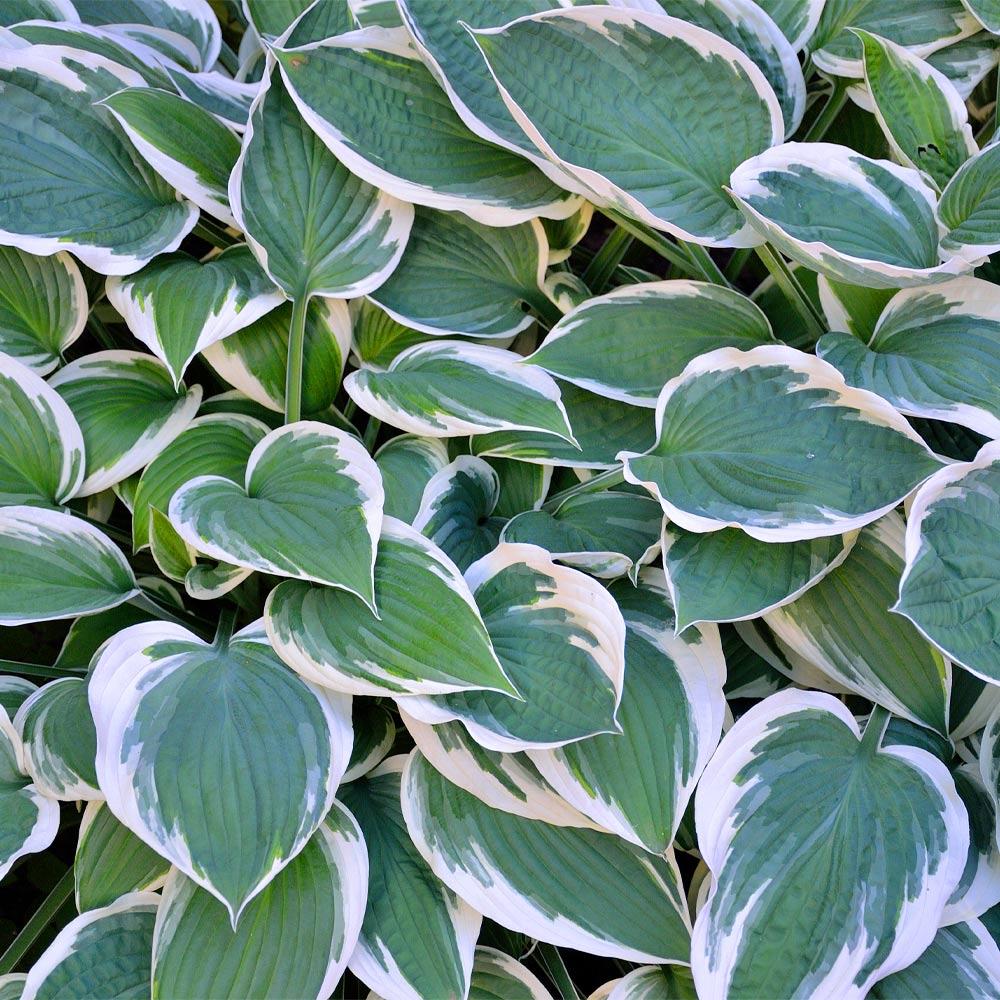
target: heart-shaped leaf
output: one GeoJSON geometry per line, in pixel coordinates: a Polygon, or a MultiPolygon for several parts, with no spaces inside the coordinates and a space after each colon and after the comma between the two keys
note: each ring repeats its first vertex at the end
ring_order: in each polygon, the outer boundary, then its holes
{"type": "Polygon", "coordinates": [[[69,254],[62,252],[46,257],[36,257],[14,247],[0,247],[0,352],[15,358],[39,375],[46,375],[60,365],[62,353],[81,335],[86,322],[88,307],[87,291],[79,268],[69,254]]]}
{"type": "Polygon", "coordinates": [[[151,622],[123,630],[104,647],[90,678],[90,702],[97,730],[97,777],[110,809],[122,823],[225,905],[234,926],[242,910],[305,846],[328,810],[350,754],[350,707],[345,697],[313,687],[285,667],[254,626],[225,643],[209,645],[180,626],[151,622]]]}
{"type": "Polygon", "coordinates": [[[166,364],[177,386],[192,357],[212,344],[250,325],[284,301],[285,295],[272,285],[246,246],[234,246],[203,264],[185,255],[161,256],[137,273],[126,278],[110,278],[107,287],[108,299],[123,316],[132,333],[166,364]]]}
{"type": "Polygon", "coordinates": [[[374,609],[374,575],[375,549],[382,522],[383,493],[378,468],[358,440],[325,424],[303,421],[274,430],[255,445],[246,466],[245,487],[222,476],[202,474],[175,491],[169,507],[169,519],[181,537],[200,552],[224,562],[254,570],[338,587],[354,593],[374,609]]]}
{"type": "Polygon", "coordinates": [[[305,679],[354,695],[433,694],[481,688],[518,696],[496,656],[472,595],[458,568],[440,549],[414,529],[392,518],[384,518],[375,566],[375,597],[379,618],[344,591],[297,582],[283,582],[270,595],[265,611],[265,623],[276,652],[305,679]]]}

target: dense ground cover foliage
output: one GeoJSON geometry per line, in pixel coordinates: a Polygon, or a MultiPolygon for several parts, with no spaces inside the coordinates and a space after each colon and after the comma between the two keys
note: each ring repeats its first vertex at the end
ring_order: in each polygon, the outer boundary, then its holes
{"type": "Polygon", "coordinates": [[[0,1000],[60,997],[699,1000],[981,998],[1000,994],[1000,270],[1000,147],[996,143],[1000,3],[988,0],[621,0],[608,6],[517,0],[0,0],[0,830],[0,1000]]]}

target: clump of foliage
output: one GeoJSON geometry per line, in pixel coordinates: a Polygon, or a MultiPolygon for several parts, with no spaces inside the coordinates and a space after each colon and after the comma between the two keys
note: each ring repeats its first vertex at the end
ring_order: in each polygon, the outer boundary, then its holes
{"type": "Polygon", "coordinates": [[[994,144],[1000,9],[993,0],[652,0],[548,9],[548,0],[40,0],[2,0],[0,7],[0,677],[0,876],[6,876],[0,998],[553,998],[978,998],[1000,995],[1000,271],[1000,145],[994,144]]]}

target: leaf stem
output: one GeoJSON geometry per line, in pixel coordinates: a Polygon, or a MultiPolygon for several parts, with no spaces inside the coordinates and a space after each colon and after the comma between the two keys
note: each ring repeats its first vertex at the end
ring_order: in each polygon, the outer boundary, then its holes
{"type": "Polygon", "coordinates": [[[370,417],[363,434],[363,443],[366,449],[371,452],[382,425],[381,420],[370,417]]]}
{"type": "Polygon", "coordinates": [[[704,246],[690,242],[684,242],[683,247],[693,262],[699,269],[707,282],[725,287],[730,287],[729,281],[704,246]]]}
{"type": "Polygon", "coordinates": [[[559,992],[561,1000],[579,1000],[579,994],[574,985],[559,951],[553,945],[539,942],[537,953],[540,960],[544,965],[559,992]]]}
{"type": "Polygon", "coordinates": [[[818,339],[826,332],[825,322],[790,269],[782,256],[767,243],[754,248],[758,256],[765,265],[776,283],[790,303],[803,320],[814,339],[818,339]]]}
{"type": "Polygon", "coordinates": [[[54,679],[69,677],[82,677],[86,675],[86,668],[60,667],[4,659],[0,659],[0,673],[7,674],[11,673],[44,678],[54,679]]]}
{"type": "Polygon", "coordinates": [[[121,545],[132,548],[132,538],[128,533],[107,523],[91,517],[78,511],[68,508],[73,515],[90,524],[102,531],[111,539],[121,545]]]}
{"type": "Polygon", "coordinates": [[[213,641],[213,645],[218,648],[226,647],[233,633],[234,628],[238,613],[238,608],[235,604],[223,607],[220,616],[213,641]]]}
{"type": "Polygon", "coordinates": [[[620,226],[616,225],[592,259],[582,275],[582,281],[596,295],[601,294],[607,286],[615,270],[622,260],[636,238],[620,226]]]}
{"type": "Polygon", "coordinates": [[[614,210],[602,209],[603,213],[620,227],[632,235],[639,241],[667,260],[687,276],[694,278],[702,277],[700,270],[681,247],[669,240],[666,236],[630,219],[614,210]]]}
{"type": "Polygon", "coordinates": [[[822,110],[807,130],[801,141],[806,142],[816,142],[822,139],[843,108],[847,100],[848,79],[838,77],[834,83],[826,102],[822,110]]]}
{"type": "Polygon", "coordinates": [[[562,319],[563,313],[548,297],[542,289],[532,289],[524,291],[523,300],[538,314],[539,318],[549,329],[562,319]]]}
{"type": "Polygon", "coordinates": [[[118,345],[104,322],[96,315],[94,311],[91,311],[87,320],[87,326],[104,348],[111,350],[116,349],[118,345]]]}
{"type": "Polygon", "coordinates": [[[890,712],[882,706],[875,705],[864,728],[861,743],[862,752],[872,755],[877,752],[890,719],[890,712]]]}
{"type": "Polygon", "coordinates": [[[738,248],[734,251],[724,270],[724,274],[730,283],[734,282],[740,275],[753,253],[752,248],[738,248]]]}
{"type": "Polygon", "coordinates": [[[74,892],[74,868],[70,866],[12,942],[0,957],[0,975],[10,973],[24,956],[74,892]]]}
{"type": "Polygon", "coordinates": [[[180,625],[189,629],[207,640],[213,623],[182,608],[172,608],[160,602],[144,591],[138,594],[127,602],[149,613],[159,620],[171,622],[180,625]]]}
{"type": "Polygon", "coordinates": [[[288,346],[285,395],[285,424],[293,423],[301,419],[302,391],[306,318],[308,302],[308,294],[299,294],[293,300],[288,346]]]}
{"type": "Polygon", "coordinates": [[[197,236],[218,249],[225,249],[234,245],[236,241],[223,229],[203,215],[192,231],[197,236]]]}
{"type": "Polygon", "coordinates": [[[542,506],[542,510],[551,511],[556,509],[567,500],[576,496],[599,492],[624,482],[623,469],[620,464],[612,468],[591,477],[550,497],[542,506]]]}

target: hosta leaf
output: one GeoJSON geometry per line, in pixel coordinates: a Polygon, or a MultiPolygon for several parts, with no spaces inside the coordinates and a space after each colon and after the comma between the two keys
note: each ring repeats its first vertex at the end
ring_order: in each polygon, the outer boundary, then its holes
{"type": "Polygon", "coordinates": [[[185,592],[196,600],[213,600],[228,593],[249,577],[252,571],[248,568],[220,562],[212,565],[197,564],[189,567],[183,578],[185,592]]]}
{"type": "Polygon", "coordinates": [[[549,9],[549,0],[471,0],[460,9],[432,0],[399,0],[398,9],[424,61],[444,89],[456,111],[470,130],[490,142],[518,153],[535,163],[548,176],[567,190],[573,190],[580,185],[575,179],[543,157],[515,121],[500,95],[473,36],[466,26],[485,28],[505,25],[515,18],[549,9]]]}
{"type": "Polygon", "coordinates": [[[498,660],[470,590],[456,565],[435,545],[401,521],[384,518],[375,565],[375,601],[380,617],[361,606],[354,596],[341,590],[292,581],[281,583],[269,596],[264,619],[274,648],[285,661],[305,679],[349,694],[378,696],[388,694],[435,694],[481,688],[518,695],[498,660]]]}
{"type": "Polygon", "coordinates": [[[259,88],[258,83],[238,82],[218,72],[189,73],[181,68],[166,65],[165,70],[176,90],[187,99],[205,110],[237,132],[244,132],[248,123],[250,108],[259,88]]]}
{"type": "Polygon", "coordinates": [[[295,300],[315,295],[351,297],[367,293],[382,283],[394,269],[405,246],[413,216],[412,207],[368,185],[339,162],[302,120],[269,56],[268,71],[253,104],[240,155],[229,181],[228,197],[232,212],[259,261],[274,282],[295,300]]]}
{"type": "Polygon", "coordinates": [[[637,588],[624,580],[610,588],[626,620],[625,679],[618,717],[622,733],[603,735],[548,751],[528,751],[531,759],[560,795],[604,828],[657,855],[669,849],[695,785],[721,736],[725,702],[723,691],[726,667],[717,627],[711,624],[688,630],[683,637],[674,637],[674,620],[661,571],[644,570],[637,588]]]}
{"type": "Polygon", "coordinates": [[[5,674],[0,676],[0,711],[6,713],[7,721],[12,720],[21,704],[38,689],[36,685],[24,678],[13,675],[5,674]]]}
{"type": "MultiPolygon", "coordinates": [[[[780,671],[759,651],[753,648],[742,638],[737,626],[722,623],[719,628],[727,667],[725,691],[727,699],[750,698],[763,698],[789,685],[789,679],[780,671]]],[[[742,627],[746,630],[748,623],[744,623],[742,627]]]]}
{"type": "Polygon", "coordinates": [[[72,617],[104,610],[120,604],[139,594],[132,571],[120,550],[96,527],[69,514],[32,507],[15,505],[0,508],[0,625],[15,625],[72,617]]]}
{"type": "Polygon", "coordinates": [[[173,32],[194,43],[201,56],[201,67],[207,69],[216,63],[221,45],[221,33],[218,21],[207,0],[73,0],[74,7],[84,23],[94,25],[147,25],[173,32]]]}
{"type": "Polygon", "coordinates": [[[97,775],[111,811],[132,831],[225,905],[234,924],[241,911],[303,848],[326,814],[347,763],[351,745],[350,710],[345,697],[310,686],[285,667],[253,627],[221,645],[208,645],[180,626],[151,622],[125,629],[105,646],[90,678],[90,702],[97,730],[97,775]]]}
{"type": "Polygon", "coordinates": [[[166,882],[153,945],[152,994],[156,997],[260,998],[327,997],[340,977],[357,940],[364,910],[368,876],[368,858],[362,833],[352,815],[336,801],[308,843],[247,906],[235,931],[224,906],[175,868],[166,882]]]}
{"type": "Polygon", "coordinates": [[[504,527],[500,537],[507,542],[535,544],[547,550],[555,559],[601,578],[615,578],[627,574],[634,579],[641,566],[654,560],[659,551],[662,511],[658,503],[650,498],[626,493],[605,492],[591,495],[583,495],[566,500],[554,511],[529,511],[518,515],[504,527]]]}
{"type": "Polygon", "coordinates": [[[795,50],[778,25],[758,4],[750,0],[659,0],[659,5],[669,15],[706,29],[731,43],[745,54],[762,72],[774,91],[782,112],[785,133],[792,134],[800,124],[806,105],[806,85],[795,50]]]}
{"type": "Polygon", "coordinates": [[[21,754],[20,739],[5,711],[0,711],[0,880],[8,873],[14,862],[25,855],[43,851],[51,845],[59,829],[59,805],[54,800],[43,796],[23,773],[19,761],[21,754]]]}
{"type": "Polygon", "coordinates": [[[706,283],[680,280],[622,286],[603,296],[591,298],[561,319],[527,362],[602,396],[639,406],[653,407],[665,382],[677,376],[693,358],[721,347],[750,348],[773,341],[770,324],[759,308],[739,292],[706,283]]]}
{"type": "Polygon", "coordinates": [[[375,453],[375,460],[381,474],[385,496],[385,514],[399,519],[411,524],[419,508],[424,489],[430,479],[448,464],[448,456],[446,444],[439,439],[418,437],[413,435],[400,435],[390,440],[375,453]]]}
{"type": "Polygon", "coordinates": [[[151,555],[161,573],[170,580],[181,583],[185,581],[188,573],[197,563],[197,551],[179,536],[166,515],[157,508],[153,507],[148,509],[148,543],[151,555]]]}
{"type": "Polygon", "coordinates": [[[117,820],[103,801],[89,802],[81,822],[74,863],[75,896],[78,912],[83,912],[109,905],[125,893],[160,888],[170,869],[170,864],[117,820]]]}
{"type": "Polygon", "coordinates": [[[585,236],[593,220],[594,206],[585,200],[573,214],[564,219],[542,219],[549,249],[548,262],[550,266],[565,261],[570,255],[572,250],[585,236]]]}
{"type": "Polygon", "coordinates": [[[960,0],[912,0],[904,6],[893,0],[827,0],[810,44],[815,64],[826,73],[858,79],[863,76],[863,52],[861,42],[847,28],[858,28],[880,36],[908,49],[922,58],[979,30],[980,26],[960,0]]]}
{"type": "Polygon", "coordinates": [[[242,483],[247,463],[254,448],[268,432],[266,427],[254,418],[236,414],[219,413],[198,417],[153,460],[142,473],[135,495],[132,526],[134,547],[137,551],[149,544],[151,533],[151,509],[166,511],[175,492],[190,480],[203,475],[215,475],[242,483]]]}
{"type": "Polygon", "coordinates": [[[791,348],[764,346],[745,352],[724,348],[693,360],[682,374],[665,385],[656,407],[657,443],[646,454],[622,453],[626,479],[656,494],[670,520],[686,530],[705,532],[733,526],[762,541],[795,541],[843,533],[879,518],[940,466],[908,423],[884,400],[870,392],[849,388],[834,367],[791,348]]]}
{"type": "MultiPolygon", "coordinates": [[[[202,355],[220,376],[251,399],[270,410],[281,412],[285,404],[285,387],[289,334],[292,306],[289,302],[269,312],[244,329],[206,348],[202,355]]],[[[351,332],[349,313],[344,301],[319,297],[309,300],[306,312],[305,327],[303,393],[303,414],[317,414],[331,404],[338,391],[350,344],[351,332]]]]}
{"type": "Polygon", "coordinates": [[[510,956],[493,948],[478,946],[475,951],[469,996],[469,1000],[552,1000],[551,995],[536,976],[522,964],[510,956]]]}
{"type": "Polygon", "coordinates": [[[1000,144],[991,144],[960,167],[943,190],[939,206],[940,220],[948,231],[942,238],[941,245],[944,250],[975,261],[1000,249],[1000,144]]]}
{"type": "Polygon", "coordinates": [[[162,362],[148,355],[132,351],[113,350],[86,355],[58,370],[48,382],[67,404],[82,431],[86,457],[86,476],[76,493],[81,496],[90,496],[110,487],[143,468],[194,419],[203,394],[200,385],[187,389],[183,382],[175,386],[173,377],[162,362]]]}
{"type": "Polygon", "coordinates": [[[1000,702],[1000,686],[988,682],[957,665],[952,666],[952,687],[949,708],[950,735],[953,742],[961,741],[984,727],[993,711],[1000,702]]]}
{"type": "Polygon", "coordinates": [[[995,387],[1000,379],[1000,292],[995,284],[967,276],[930,289],[904,289],[889,301],[866,347],[858,338],[842,333],[829,333],[817,343],[817,353],[840,370],[849,384],[876,392],[905,414],[955,422],[988,436],[1000,436],[1000,404],[995,387]]]}
{"type": "Polygon", "coordinates": [[[20,1000],[23,990],[23,986],[26,979],[26,974],[8,974],[0,976],[0,1000],[20,1000]]]}
{"type": "Polygon", "coordinates": [[[606,985],[611,987],[601,1000],[698,1000],[690,968],[678,965],[665,966],[645,966],[634,970],[619,980],[606,985]]]}
{"type": "Polygon", "coordinates": [[[395,717],[384,707],[368,699],[355,699],[352,704],[352,725],[354,732],[354,742],[348,768],[342,780],[343,785],[366,775],[386,757],[392,748],[396,735],[395,717]]]}
{"type": "Polygon", "coordinates": [[[495,550],[472,565],[465,574],[501,664],[524,701],[486,690],[406,700],[407,711],[428,724],[460,719],[477,742],[491,750],[510,751],[558,746],[594,735],[619,731],[615,715],[621,695],[624,666],[624,624],[618,606],[601,585],[578,571],[557,565],[545,551],[535,546],[501,543],[495,550]]]}
{"type": "Polygon", "coordinates": [[[65,677],[48,682],[25,701],[12,721],[22,741],[22,766],[40,792],[50,798],[66,801],[91,800],[104,798],[98,788],[94,764],[96,749],[96,735],[87,697],[87,683],[83,678],[65,677]]]}
{"type": "Polygon", "coordinates": [[[964,100],[968,99],[985,77],[997,64],[1000,53],[997,36],[985,31],[981,31],[935,52],[926,57],[926,61],[945,75],[951,82],[964,100]]]}
{"type": "Polygon", "coordinates": [[[508,226],[528,221],[538,215],[568,215],[577,204],[527,160],[480,138],[466,128],[429,70],[417,59],[408,39],[397,42],[376,27],[300,48],[274,51],[287,87],[305,121],[313,128],[338,159],[363,179],[400,199],[433,208],[462,212],[485,225],[508,226]],[[370,128],[372,119],[380,122],[377,129],[370,128]]]}
{"type": "Polygon", "coordinates": [[[551,434],[521,431],[504,431],[476,436],[472,442],[472,450],[477,455],[510,459],[558,467],[605,469],[613,466],[620,451],[642,451],[652,446],[656,436],[653,416],[648,410],[601,397],[571,383],[559,382],[561,400],[578,446],[551,434]]]}
{"type": "Polygon", "coordinates": [[[462,455],[433,475],[425,485],[419,507],[412,520],[413,526],[429,538],[447,554],[463,572],[478,559],[492,551],[498,543],[502,524],[499,518],[492,517],[498,501],[500,488],[499,477],[493,468],[483,460],[472,456],[462,455]]]}
{"type": "Polygon", "coordinates": [[[1000,7],[995,0],[963,0],[964,5],[974,16],[978,22],[990,32],[994,34],[1000,34],[1000,7]]]}
{"type": "Polygon", "coordinates": [[[22,1000],[32,1000],[63,996],[100,997],[110,1000],[128,1000],[149,995],[151,952],[155,918],[161,898],[153,892],[128,893],[106,907],[83,913],[65,926],[31,968],[24,985],[22,1000]]]}
{"type": "Polygon", "coordinates": [[[938,248],[939,227],[934,191],[917,171],[883,160],[869,158],[841,145],[818,143],[785,143],[737,166],[731,177],[732,192],[755,227],[775,246],[794,260],[834,279],[874,288],[911,286],[945,280],[972,268],[968,262],[938,248]]]}
{"type": "MultiPolygon", "coordinates": [[[[315,42],[319,42],[350,31],[355,31],[359,26],[359,21],[350,3],[311,3],[311,0],[291,0],[289,7],[301,6],[307,9],[296,19],[294,28],[284,39],[284,47],[296,47],[315,42]]],[[[260,0],[249,0],[255,11],[256,20],[262,7],[260,0]]],[[[268,4],[269,8],[273,10],[276,5],[268,4]]]]}
{"type": "Polygon", "coordinates": [[[76,14],[75,9],[69,0],[9,0],[4,4],[0,19],[0,23],[6,26],[34,18],[44,18],[56,21],[69,20],[76,14]]]}
{"type": "Polygon", "coordinates": [[[14,247],[1,247],[0,252],[0,351],[16,359],[39,375],[47,375],[60,364],[62,353],[83,333],[88,311],[88,295],[79,268],[69,254],[61,252],[47,257],[36,257],[14,247]]]}
{"type": "Polygon", "coordinates": [[[285,297],[264,275],[247,246],[234,246],[203,264],[185,255],[162,256],[135,274],[123,279],[109,278],[107,289],[108,299],[123,316],[132,333],[166,364],[177,386],[193,357],[210,345],[248,326],[282,303],[285,297]]]}
{"type": "Polygon", "coordinates": [[[970,126],[964,100],[946,77],[904,47],[860,29],[857,33],[863,45],[865,79],[874,104],[874,111],[895,153],[903,162],[928,174],[939,187],[943,187],[962,163],[978,151],[970,126]]]}
{"type": "Polygon", "coordinates": [[[407,348],[429,341],[430,335],[402,325],[377,306],[368,298],[362,300],[353,319],[353,333],[352,348],[360,363],[358,366],[384,370],[398,354],[407,348]]]}
{"type": "Polygon", "coordinates": [[[982,921],[971,920],[939,929],[929,946],[916,961],[877,984],[870,995],[875,1000],[914,1000],[925,997],[946,996],[955,1000],[975,1000],[1000,993],[1000,950],[982,921]]]}
{"type": "Polygon", "coordinates": [[[758,6],[773,19],[796,51],[803,49],[815,30],[823,10],[826,0],[760,0],[758,6]]]}
{"type": "Polygon", "coordinates": [[[475,797],[446,781],[414,750],[402,777],[402,807],[407,829],[418,851],[437,876],[462,898],[496,923],[550,943],[631,961],[688,961],[689,933],[685,899],[672,852],[666,857],[651,856],[611,835],[589,830],[553,826],[489,808],[475,797]]]}
{"type": "Polygon", "coordinates": [[[698,26],[634,10],[585,8],[547,12],[519,19],[505,26],[474,33],[511,115],[543,154],[573,175],[594,194],[589,200],[619,209],[654,227],[707,245],[742,246],[760,242],[721,189],[737,163],[784,139],[779,101],[760,69],[732,44],[698,26]],[[601,95],[636,91],[631,67],[644,65],[644,87],[658,99],[622,102],[609,119],[601,95]]]}
{"type": "Polygon", "coordinates": [[[817,276],[817,293],[826,322],[832,332],[851,333],[857,338],[866,342],[870,341],[882,312],[895,293],[893,289],[873,289],[832,280],[824,276],[817,276]]]}
{"type": "Polygon", "coordinates": [[[495,516],[508,519],[519,513],[540,509],[548,493],[552,478],[552,468],[514,460],[502,459],[494,459],[488,462],[497,474],[500,484],[500,496],[494,512],[495,516]]]}
{"type": "Polygon", "coordinates": [[[84,439],[76,418],[61,397],[40,377],[19,361],[0,353],[0,504],[28,503],[57,506],[78,494],[84,477],[84,439]]]}
{"type": "Polygon", "coordinates": [[[240,153],[240,142],[233,133],[207,111],[188,100],[159,88],[126,88],[104,99],[102,103],[114,116],[137,151],[158,174],[187,198],[210,215],[229,225],[236,225],[228,202],[228,179],[240,153]]]}
{"type": "Polygon", "coordinates": [[[995,609],[1000,586],[1000,444],[992,442],[983,447],[975,461],[950,465],[936,473],[918,492],[908,517],[905,547],[906,563],[899,589],[899,600],[893,609],[910,619],[929,640],[956,662],[991,683],[1000,683],[1000,626],[995,609]]]}
{"type": "MultiPolygon", "coordinates": [[[[997,841],[996,804],[981,775],[979,762],[962,765],[952,771],[958,793],[966,807],[969,819],[970,839],[968,858],[962,876],[943,913],[941,923],[949,925],[963,921],[976,919],[1000,902],[1000,852],[997,841]]],[[[984,734],[985,743],[989,744],[989,736],[984,734]]]]}
{"type": "Polygon", "coordinates": [[[734,527],[707,533],[689,532],[667,521],[663,529],[663,558],[667,584],[676,613],[678,632],[697,622],[728,622],[749,619],[792,601],[816,583],[845,559],[854,543],[854,534],[829,536],[785,543],[763,542],[734,527]]]}
{"type": "Polygon", "coordinates": [[[418,209],[404,257],[389,279],[369,296],[392,317],[404,325],[429,334],[441,336],[466,334],[482,338],[506,338],[530,326],[535,319],[526,313],[526,304],[539,301],[548,253],[544,230],[538,220],[496,230],[457,213],[418,209]]]}
{"type": "Polygon", "coordinates": [[[448,340],[414,346],[397,356],[384,373],[363,369],[349,374],[343,385],[353,400],[369,414],[401,429],[430,437],[452,437],[501,430],[527,430],[553,434],[572,443],[574,437],[561,401],[559,386],[545,372],[524,364],[520,355],[493,347],[448,340]]]}
{"type": "Polygon", "coordinates": [[[902,745],[878,750],[887,717],[874,718],[863,739],[852,716],[836,698],[813,692],[788,691],[775,694],[751,709],[730,729],[699,783],[696,799],[698,845],[715,878],[696,922],[692,944],[692,966],[699,995],[718,997],[827,996],[861,1000],[875,982],[913,962],[932,941],[939,915],[957,883],[966,859],[969,827],[947,767],[925,751],[902,745]],[[893,853],[883,852],[884,837],[893,840],[893,853]]]}
{"type": "Polygon", "coordinates": [[[423,997],[465,997],[468,992],[474,950],[481,923],[480,915],[436,878],[409,838],[401,810],[400,783],[405,757],[395,757],[383,763],[375,772],[343,789],[344,801],[356,816],[368,847],[371,869],[367,907],[358,945],[350,961],[350,970],[372,989],[387,996],[417,1000],[423,997]]]}
{"type": "Polygon", "coordinates": [[[124,86],[141,84],[141,78],[97,55],[41,45],[0,51],[0,79],[5,87],[1,113],[0,182],[7,194],[0,208],[0,242],[42,256],[68,249],[92,269],[105,274],[130,274],[159,253],[176,249],[197,219],[197,208],[181,200],[151,169],[133,159],[128,144],[109,120],[92,107],[93,102],[124,86]],[[47,165],[40,174],[38,163],[47,165]]]}
{"type": "Polygon", "coordinates": [[[764,620],[783,644],[840,684],[900,715],[947,735],[950,672],[945,661],[904,618],[889,611],[895,601],[903,566],[904,524],[897,514],[891,513],[862,530],[846,558],[790,604],[766,612],[764,620]]]}
{"type": "Polygon", "coordinates": [[[552,825],[599,829],[598,825],[572,806],[548,783],[526,753],[506,753],[487,749],[475,741],[460,722],[447,722],[431,726],[422,722],[407,712],[407,702],[401,699],[398,712],[419,751],[435,769],[450,782],[465,790],[492,808],[552,825]]]}
{"type": "Polygon", "coordinates": [[[373,565],[382,516],[383,493],[377,467],[358,440],[325,424],[303,420],[271,432],[254,447],[246,467],[244,486],[218,475],[200,475],[174,493],[168,517],[180,536],[197,550],[213,558],[250,569],[345,588],[373,607],[373,565]]]}

